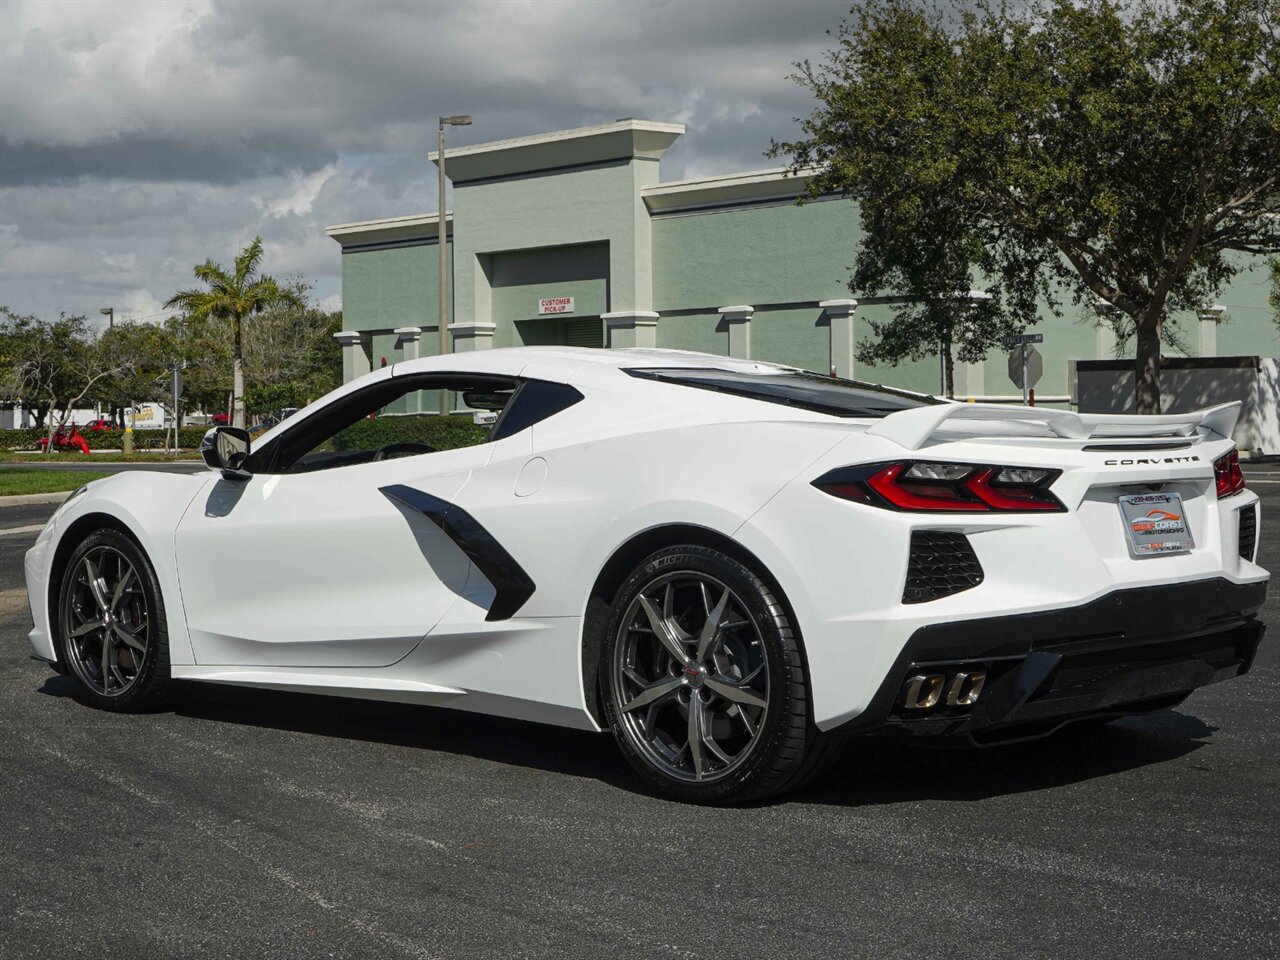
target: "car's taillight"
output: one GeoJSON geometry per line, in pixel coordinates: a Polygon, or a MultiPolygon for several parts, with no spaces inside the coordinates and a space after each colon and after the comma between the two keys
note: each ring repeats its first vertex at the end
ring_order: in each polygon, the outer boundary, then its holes
{"type": "Polygon", "coordinates": [[[1235,449],[1214,461],[1214,469],[1217,495],[1220,499],[1240,492],[1245,489],[1245,481],[1241,468],[1238,453],[1235,449]]]}
{"type": "Polygon", "coordinates": [[[902,461],[838,468],[813,481],[814,486],[833,496],[878,507],[913,512],[997,512],[1062,511],[1066,508],[1048,489],[1062,471],[1042,468],[913,461],[902,461]]]}

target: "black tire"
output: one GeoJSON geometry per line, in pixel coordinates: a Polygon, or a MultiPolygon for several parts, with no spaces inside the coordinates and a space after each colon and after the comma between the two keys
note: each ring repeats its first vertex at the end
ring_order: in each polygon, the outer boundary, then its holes
{"type": "Polygon", "coordinates": [[[796,788],[820,774],[835,754],[835,739],[820,734],[811,722],[805,669],[798,635],[784,608],[762,579],[740,562],[716,550],[693,544],[662,549],[645,559],[621,585],[612,604],[599,662],[600,689],[605,718],[629,764],[655,789],[683,801],[712,804],[752,801],[796,788]],[[675,645],[691,626],[698,631],[682,644],[688,661],[681,666],[667,644],[656,650],[659,640],[649,612],[671,590],[663,615],[682,626],[675,645]],[[712,621],[713,599],[725,587],[720,623],[726,623],[717,651],[700,658],[698,617],[712,621]],[[700,747],[696,765],[691,747],[695,727],[711,734],[700,747]],[[764,704],[731,702],[717,690],[742,697],[744,692],[764,704]],[[693,697],[704,697],[698,724],[689,717],[693,697]],[[732,754],[716,741],[722,735],[741,746],[732,754]],[[681,724],[688,723],[684,747],[675,751],[681,724]],[[660,688],[665,691],[649,702],[641,699],[660,688]]]}
{"type": "Polygon", "coordinates": [[[92,706],[113,712],[139,712],[164,706],[172,691],[166,619],[160,589],[152,564],[134,540],[115,528],[101,528],[87,535],[72,552],[65,566],[51,620],[55,625],[58,654],[77,687],[79,699],[92,706]],[[115,587],[108,579],[114,562],[118,580],[127,581],[122,591],[106,590],[110,619],[106,619],[85,571],[95,568],[100,573],[99,584],[115,587]],[[101,643],[109,633],[111,646],[105,685],[101,674],[101,643]],[[72,631],[89,627],[94,617],[110,625],[73,637],[72,631]],[[144,648],[141,652],[121,641],[125,633],[144,648]],[[126,566],[133,571],[132,577],[123,575],[126,566]]]}

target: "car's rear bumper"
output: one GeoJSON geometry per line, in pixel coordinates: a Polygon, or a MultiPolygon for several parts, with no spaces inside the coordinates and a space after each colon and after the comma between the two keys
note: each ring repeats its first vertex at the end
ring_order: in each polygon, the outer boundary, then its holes
{"type": "MultiPolygon", "coordinates": [[[[982,744],[1046,735],[1064,724],[1081,719],[1148,711],[1174,705],[1195,689],[1248,671],[1265,628],[1256,615],[1265,598],[1266,582],[1239,584],[1217,578],[1184,583],[1119,590],[1083,605],[1035,613],[931,624],[914,632],[866,711],[844,727],[850,731],[964,738],[982,744]],[[925,710],[906,706],[906,689],[911,678],[943,676],[939,703],[925,710]],[[976,703],[947,703],[948,695],[957,673],[986,675],[976,703]]],[[[955,688],[962,695],[972,688],[963,682],[955,688]]]]}

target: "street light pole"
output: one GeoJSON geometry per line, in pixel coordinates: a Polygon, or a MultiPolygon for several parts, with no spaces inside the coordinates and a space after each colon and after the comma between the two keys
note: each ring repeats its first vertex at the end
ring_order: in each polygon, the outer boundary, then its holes
{"type": "MultiPolygon", "coordinates": [[[[114,307],[106,307],[100,308],[99,315],[106,315],[109,319],[109,329],[113,329],[114,325],[114,307]]],[[[101,412],[101,405],[100,401],[97,405],[97,413],[100,418],[101,412]]]]}
{"type": "MultiPolygon", "coordinates": [[[[438,165],[438,244],[439,252],[438,302],[438,352],[441,357],[450,352],[447,328],[447,299],[448,265],[446,243],[446,171],[445,148],[445,126],[471,125],[473,119],[468,115],[439,116],[437,161],[438,165]]],[[[449,406],[449,390],[440,390],[440,414],[447,415],[449,406]]]]}

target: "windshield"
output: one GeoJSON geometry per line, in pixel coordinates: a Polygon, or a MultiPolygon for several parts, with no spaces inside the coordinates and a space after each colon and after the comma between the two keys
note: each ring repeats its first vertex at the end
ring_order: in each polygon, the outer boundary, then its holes
{"type": "Polygon", "coordinates": [[[710,368],[632,368],[625,371],[632,376],[725,393],[842,417],[883,417],[898,411],[943,402],[937,399],[881,386],[800,371],[781,371],[762,373],[746,373],[710,368]]]}

